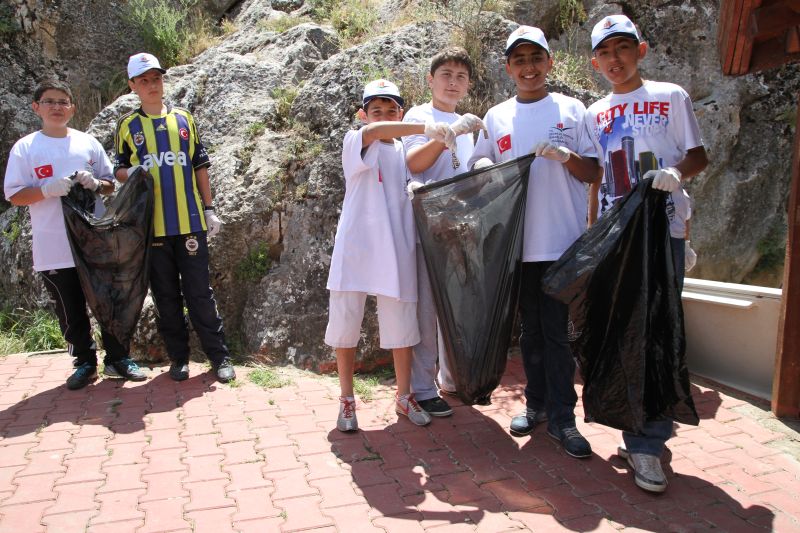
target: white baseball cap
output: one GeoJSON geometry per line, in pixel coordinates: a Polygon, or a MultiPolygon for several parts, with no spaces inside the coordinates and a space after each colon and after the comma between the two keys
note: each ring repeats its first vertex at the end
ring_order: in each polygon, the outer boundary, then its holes
{"type": "Polygon", "coordinates": [[[626,37],[634,39],[638,42],[640,38],[635,26],[631,20],[626,16],[621,14],[607,16],[597,23],[592,30],[591,37],[592,51],[605,40],[612,37],[626,37]]]}
{"type": "Polygon", "coordinates": [[[523,25],[518,28],[508,37],[505,50],[505,55],[509,56],[513,49],[519,45],[525,43],[535,44],[541,47],[550,53],[549,46],[542,30],[536,27],[526,26],[523,25]]]}
{"type": "Polygon", "coordinates": [[[144,73],[149,70],[154,69],[159,70],[162,74],[166,72],[166,70],[162,68],[158,60],[154,55],[146,53],[139,53],[134,55],[130,56],[127,68],[128,78],[131,79],[144,73]]]}
{"type": "Polygon", "coordinates": [[[382,79],[378,79],[367,84],[364,89],[363,96],[363,105],[366,106],[368,102],[375,98],[388,98],[394,100],[400,107],[404,107],[404,101],[400,94],[398,87],[392,82],[382,79]]]}

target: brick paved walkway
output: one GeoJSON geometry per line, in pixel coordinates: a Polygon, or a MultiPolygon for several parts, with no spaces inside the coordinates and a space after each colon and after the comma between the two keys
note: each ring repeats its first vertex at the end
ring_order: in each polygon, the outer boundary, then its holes
{"type": "Polygon", "coordinates": [[[390,388],[380,386],[373,401],[359,403],[360,433],[344,435],[334,429],[339,385],[334,379],[288,369],[293,384],[265,391],[243,378],[249,369],[237,368],[240,378],[238,386],[216,384],[202,365],[193,364],[190,380],[174,384],[160,367],[152,371],[153,378],[139,384],[102,381],[76,392],[62,386],[71,362],[67,355],[34,357],[10,356],[0,362],[0,532],[83,532],[229,531],[400,532],[601,530],[694,531],[800,531],[800,464],[797,460],[798,434],[747,402],[696,384],[694,393],[702,419],[699,427],[680,426],[670,443],[669,491],[654,497],[636,488],[624,463],[614,455],[620,432],[578,421],[596,454],[585,462],[567,457],[539,427],[531,438],[513,438],[506,432],[511,417],[521,409],[522,368],[514,358],[489,407],[455,406],[455,415],[420,429],[393,414],[390,388]]]}

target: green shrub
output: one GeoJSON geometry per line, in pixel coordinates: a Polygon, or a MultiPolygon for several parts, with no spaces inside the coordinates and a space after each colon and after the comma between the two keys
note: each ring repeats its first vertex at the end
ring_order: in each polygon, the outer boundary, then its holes
{"type": "Polygon", "coordinates": [[[346,46],[355,44],[365,39],[374,32],[378,22],[377,10],[370,0],[343,0],[330,11],[330,21],[336,31],[340,41],[346,46]]]}
{"type": "Polygon", "coordinates": [[[0,4],[0,37],[13,34],[17,32],[21,29],[15,15],[15,11],[12,5],[5,1],[1,1],[0,4]]]}
{"type": "Polygon", "coordinates": [[[174,4],[168,0],[129,0],[122,13],[123,20],[128,24],[137,29],[144,42],[145,49],[157,56],[165,68],[178,64],[178,58],[189,40],[186,25],[188,10],[193,4],[193,0],[179,0],[180,8],[176,8],[174,4]]]}
{"type": "Polygon", "coordinates": [[[0,354],[5,355],[22,351],[27,351],[31,352],[65,348],[66,344],[61,333],[57,318],[48,311],[39,309],[32,311],[20,309],[0,311],[0,354]]]}
{"type": "Polygon", "coordinates": [[[263,20],[259,21],[257,25],[260,28],[267,31],[273,31],[278,33],[282,33],[294,27],[304,23],[311,22],[311,19],[307,17],[301,17],[283,16],[278,18],[263,20]]]}
{"type": "Polygon", "coordinates": [[[279,375],[274,369],[264,366],[260,366],[249,372],[248,379],[253,383],[263,388],[280,388],[292,384],[292,381],[279,375]]]}
{"type": "Polygon", "coordinates": [[[242,280],[251,281],[258,281],[266,275],[271,266],[271,260],[269,257],[269,248],[268,244],[262,242],[257,244],[237,266],[236,271],[237,277],[242,280]]]}
{"type": "Polygon", "coordinates": [[[549,75],[550,79],[560,81],[574,88],[580,88],[591,91],[598,92],[600,89],[592,73],[590,59],[578,53],[556,50],[553,54],[554,65],[552,70],[549,75]]]}
{"type": "Polygon", "coordinates": [[[296,97],[299,91],[298,87],[280,87],[272,90],[271,95],[274,100],[274,112],[273,125],[276,130],[282,130],[290,128],[294,125],[290,116],[291,108],[296,97]]]}

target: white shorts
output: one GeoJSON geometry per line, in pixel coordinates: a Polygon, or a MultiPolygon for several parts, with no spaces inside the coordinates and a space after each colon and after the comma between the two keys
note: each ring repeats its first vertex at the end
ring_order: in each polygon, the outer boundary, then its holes
{"type": "MultiPolygon", "coordinates": [[[[329,322],[326,329],[325,343],[335,348],[352,348],[357,346],[360,336],[367,294],[363,292],[343,291],[330,290],[329,322]]],[[[377,295],[377,310],[379,327],[380,347],[386,349],[410,347],[419,343],[420,339],[416,314],[416,302],[405,302],[385,296],[377,295]]]]}

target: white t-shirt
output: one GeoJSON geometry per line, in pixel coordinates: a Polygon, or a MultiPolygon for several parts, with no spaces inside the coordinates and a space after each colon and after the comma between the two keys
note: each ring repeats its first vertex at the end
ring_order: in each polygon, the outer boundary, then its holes
{"type": "MultiPolygon", "coordinates": [[[[67,136],[62,138],[50,137],[40,132],[29,134],[15,143],[9,155],[4,184],[4,193],[7,200],[25,187],[40,187],[51,180],[66,177],[76,171],[84,170],[92,173],[95,178],[112,181],[112,167],[108,157],[101,144],[92,136],[74,129],[68,129],[67,136]]],[[[43,200],[29,205],[33,235],[33,256],[34,270],[41,271],[75,267],[66,232],[61,201],[58,197],[43,200]]],[[[103,211],[103,202],[97,201],[95,215],[100,216],[103,211]]]]}
{"type": "MultiPolygon", "coordinates": [[[[469,169],[467,163],[472,154],[474,146],[472,134],[465,134],[457,137],[457,155],[460,165],[457,169],[453,169],[452,157],[449,149],[445,149],[432,166],[420,174],[412,173],[411,180],[426,184],[450,178],[465,172],[469,169]]],[[[451,125],[461,116],[454,112],[446,112],[436,109],[431,102],[410,108],[402,121],[411,123],[444,122],[451,125]]],[[[403,136],[403,143],[406,153],[416,147],[426,144],[430,139],[423,134],[403,136]]]]}
{"type": "MultiPolygon", "coordinates": [[[[468,166],[470,167],[479,159],[485,157],[496,163],[527,155],[538,142],[545,141],[568,148],[581,156],[597,157],[596,151],[583,125],[585,108],[581,101],[556,93],[550,93],[544,99],[531,103],[521,103],[512,98],[491,108],[484,119],[489,132],[489,140],[480,134],[468,166]]],[[[555,261],[586,229],[587,204],[585,186],[559,162],[537,157],[531,165],[527,196],[523,238],[523,262],[555,261]]]]}
{"type": "Polygon", "coordinates": [[[415,239],[416,235],[411,204],[405,190],[408,179],[403,146],[398,140],[391,144],[375,141],[362,151],[362,129],[347,132],[344,139],[342,161],[346,185],[344,201],[337,229],[327,285],[328,290],[362,292],[396,298],[408,302],[417,302],[415,239]]]}
{"type": "MultiPolygon", "coordinates": [[[[671,83],[651,81],[645,81],[643,86],[632,92],[623,94],[611,94],[589,106],[586,116],[586,124],[603,160],[604,175],[598,196],[598,217],[611,207],[616,200],[624,196],[648,171],[673,166],[683,159],[687,151],[702,145],[701,135],[689,95],[679,86],[671,83]]],[[[667,210],[670,221],[670,232],[673,237],[684,238],[686,221],[691,217],[691,206],[689,196],[681,189],[672,193],[667,203],[667,210]]]]}

